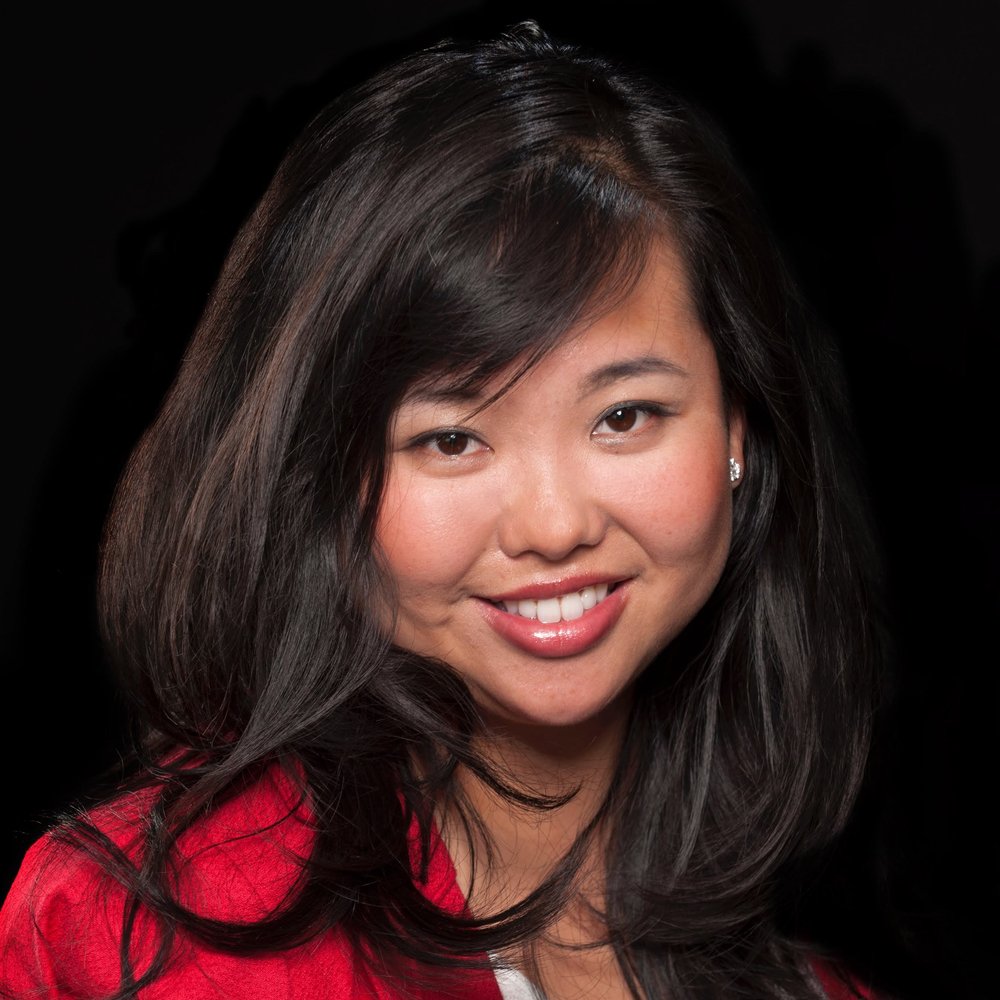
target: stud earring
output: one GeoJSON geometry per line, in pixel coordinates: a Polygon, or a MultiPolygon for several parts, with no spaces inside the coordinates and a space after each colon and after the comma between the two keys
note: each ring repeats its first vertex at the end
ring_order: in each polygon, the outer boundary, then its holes
{"type": "Polygon", "coordinates": [[[735,484],[742,478],[742,467],[733,457],[729,457],[729,474],[730,482],[735,484]]]}

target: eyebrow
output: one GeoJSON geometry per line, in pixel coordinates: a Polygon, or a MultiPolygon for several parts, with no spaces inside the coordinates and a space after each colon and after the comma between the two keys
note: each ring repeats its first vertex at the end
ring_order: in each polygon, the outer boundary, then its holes
{"type": "MultiPolygon", "coordinates": [[[[665,374],[686,378],[690,375],[684,368],[662,357],[644,355],[607,364],[588,374],[581,382],[580,398],[624,379],[646,374],[665,374]]],[[[481,402],[484,397],[483,392],[475,388],[435,385],[416,387],[405,395],[403,403],[449,403],[460,404],[481,402]]]]}
{"type": "Polygon", "coordinates": [[[645,374],[667,374],[688,379],[689,374],[684,368],[664,358],[646,355],[614,362],[599,368],[588,374],[581,382],[581,397],[624,379],[645,374]]]}

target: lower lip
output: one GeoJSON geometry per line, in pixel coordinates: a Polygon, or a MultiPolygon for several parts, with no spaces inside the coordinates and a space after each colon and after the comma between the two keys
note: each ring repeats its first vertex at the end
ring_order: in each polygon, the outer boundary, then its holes
{"type": "Polygon", "coordinates": [[[478,604],[487,622],[502,638],[526,652],[542,658],[562,658],[581,654],[598,644],[617,622],[623,611],[628,598],[628,582],[623,582],[602,601],[584,613],[579,619],[549,624],[509,613],[486,600],[479,599],[478,604]]]}

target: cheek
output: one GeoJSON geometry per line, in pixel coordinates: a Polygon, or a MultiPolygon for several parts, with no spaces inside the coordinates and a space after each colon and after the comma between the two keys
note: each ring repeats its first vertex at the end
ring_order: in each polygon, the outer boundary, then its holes
{"type": "Polygon", "coordinates": [[[663,463],[632,480],[619,481],[618,487],[623,497],[629,497],[628,515],[636,533],[644,540],[644,547],[653,561],[679,568],[687,566],[693,572],[718,576],[727,557],[731,535],[732,495],[727,472],[715,461],[679,461],[676,456],[663,463]]]}
{"type": "Polygon", "coordinates": [[[429,512],[424,509],[412,489],[412,477],[401,477],[392,475],[386,485],[385,494],[381,505],[377,531],[377,539],[388,570],[398,587],[426,565],[428,553],[434,549],[431,540],[440,527],[427,517],[429,512]]]}
{"type": "Polygon", "coordinates": [[[392,474],[387,484],[378,524],[377,536],[388,572],[395,582],[402,601],[410,600],[435,588],[455,586],[462,580],[481,544],[477,542],[483,528],[475,523],[473,512],[482,508],[453,483],[410,474],[392,474]]]}

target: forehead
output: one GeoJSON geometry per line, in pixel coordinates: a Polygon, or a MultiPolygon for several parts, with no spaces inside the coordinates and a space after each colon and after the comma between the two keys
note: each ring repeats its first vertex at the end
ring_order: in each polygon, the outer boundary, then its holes
{"type": "Polygon", "coordinates": [[[580,392],[590,392],[627,377],[648,374],[683,376],[717,372],[714,349],[698,317],[683,262],[671,243],[659,240],[653,247],[636,279],[617,300],[569,329],[535,355],[525,355],[497,372],[463,377],[445,373],[417,382],[406,395],[402,404],[453,403],[482,408],[513,391],[521,392],[549,377],[575,383],[580,392]]]}
{"type": "Polygon", "coordinates": [[[663,375],[685,377],[716,370],[715,354],[710,340],[703,328],[691,297],[685,270],[677,254],[669,244],[655,247],[635,284],[623,300],[601,315],[570,330],[560,338],[552,349],[524,379],[529,380],[534,373],[577,378],[581,392],[589,393],[628,377],[647,375],[663,375]]]}

